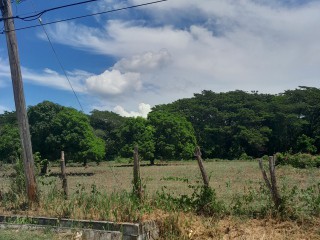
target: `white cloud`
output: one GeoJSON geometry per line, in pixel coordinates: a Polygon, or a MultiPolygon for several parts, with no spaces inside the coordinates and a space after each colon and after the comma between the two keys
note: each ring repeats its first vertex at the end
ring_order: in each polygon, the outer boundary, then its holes
{"type": "Polygon", "coordinates": [[[2,114],[6,111],[11,111],[8,107],[0,105],[0,114],[2,114]]]}
{"type": "Polygon", "coordinates": [[[113,68],[125,72],[129,71],[130,72],[148,72],[152,71],[157,70],[169,64],[171,57],[168,51],[163,49],[158,52],[149,52],[139,55],[135,55],[131,57],[127,58],[123,58],[115,64],[113,68]]]}
{"type": "MultiPolygon", "coordinates": [[[[227,1],[213,0],[175,0],[140,9],[149,17],[147,24],[142,18],[138,21],[131,21],[122,19],[107,21],[102,29],[95,28],[73,23],[62,23],[48,29],[53,41],[95,53],[114,57],[119,60],[103,74],[92,77],[92,81],[84,81],[89,92],[109,95],[117,94],[127,98],[127,104],[122,97],[120,106],[147,102],[152,105],[171,101],[183,97],[191,97],[192,93],[207,89],[215,91],[227,91],[237,89],[276,93],[302,85],[319,87],[320,66],[320,46],[318,42],[320,32],[315,30],[320,28],[320,1],[315,1],[299,5],[293,4],[289,6],[275,1],[255,0],[227,1]],[[121,79],[115,82],[111,79],[121,79]],[[149,23],[154,22],[156,27],[149,23]]],[[[144,0],[132,0],[128,3],[139,4],[144,0]]]]}
{"type": "MultiPolygon", "coordinates": [[[[65,76],[60,74],[52,69],[46,68],[41,71],[35,71],[31,69],[21,66],[22,75],[23,81],[34,84],[45,86],[53,87],[57,89],[67,90],[72,91],[69,83],[65,76]]],[[[94,74],[92,74],[81,70],[70,71],[66,72],[71,84],[76,92],[85,92],[86,90],[84,84],[84,80],[94,74]]],[[[10,69],[8,61],[0,58],[0,87],[7,86],[10,81],[11,83],[11,76],[10,69]]]]}
{"type": "MultiPolygon", "coordinates": [[[[72,91],[71,87],[66,77],[51,69],[46,68],[41,72],[35,72],[27,68],[22,67],[22,71],[23,79],[30,83],[36,84],[44,86],[54,87],[54,88],[63,90],[72,91]]],[[[74,70],[76,71],[71,71],[67,72],[68,78],[74,90],[74,91],[82,93],[86,92],[86,89],[84,85],[84,80],[93,74],[87,72],[79,70],[74,70]]]]}
{"type": "Polygon", "coordinates": [[[93,93],[97,93],[101,95],[116,95],[124,93],[130,91],[135,91],[141,89],[142,85],[140,78],[140,73],[130,72],[122,74],[119,70],[106,70],[105,72],[99,75],[92,76],[86,79],[86,85],[89,91],[93,93]]]}
{"type": "Polygon", "coordinates": [[[10,69],[8,61],[1,58],[0,59],[0,87],[4,87],[7,86],[10,81],[10,77],[11,77],[10,73],[10,69]]]}
{"type": "Polygon", "coordinates": [[[151,111],[151,106],[149,104],[141,103],[140,103],[138,108],[138,112],[134,111],[129,111],[131,112],[126,111],[122,106],[119,106],[119,105],[114,108],[114,111],[118,114],[125,117],[136,117],[141,116],[139,117],[147,118],[148,113],[151,111]]]}
{"type": "MultiPolygon", "coordinates": [[[[139,91],[142,87],[142,83],[140,79],[140,73],[134,72],[128,72],[122,73],[118,70],[114,69],[110,71],[108,70],[99,75],[95,75],[91,73],[77,69],[72,71],[66,71],[67,75],[72,87],[70,85],[65,75],[59,73],[51,69],[47,68],[37,72],[25,67],[21,67],[23,79],[26,82],[33,84],[50,87],[57,89],[69,91],[75,90],[73,91],[93,96],[99,95],[104,97],[104,99],[113,96],[129,92],[134,92],[139,91]]],[[[10,69],[7,62],[1,59],[0,60],[0,87],[6,87],[11,80],[10,69]]]]}

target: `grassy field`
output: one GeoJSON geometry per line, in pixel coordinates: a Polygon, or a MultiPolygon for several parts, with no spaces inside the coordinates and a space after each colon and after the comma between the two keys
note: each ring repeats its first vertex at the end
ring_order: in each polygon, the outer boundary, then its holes
{"type": "MultiPolygon", "coordinates": [[[[141,174],[142,182],[145,187],[146,192],[151,195],[165,187],[167,191],[176,195],[185,194],[192,194],[192,189],[188,186],[202,184],[202,178],[196,161],[191,161],[187,162],[178,162],[160,163],[154,166],[150,166],[146,163],[141,165],[141,174]]],[[[218,197],[227,201],[235,194],[240,194],[246,191],[250,188],[257,188],[262,181],[262,176],[256,161],[247,162],[235,161],[220,161],[218,162],[205,162],[205,167],[207,172],[210,177],[210,184],[216,191],[218,197]]],[[[96,185],[98,189],[109,193],[122,190],[131,191],[132,189],[133,170],[131,165],[125,164],[119,164],[113,162],[109,163],[103,163],[98,166],[93,165],[86,168],[82,167],[76,167],[68,168],[68,182],[70,191],[74,192],[79,184],[83,185],[86,189],[90,189],[92,185],[96,185]]],[[[289,167],[282,167],[278,170],[277,175],[279,179],[279,185],[284,185],[306,187],[310,186],[320,180],[320,170],[315,168],[311,169],[297,169],[289,167]]],[[[56,167],[52,167],[50,172],[55,175],[59,174],[60,169],[56,167]]],[[[51,177],[51,180],[55,180],[60,181],[55,177],[51,177]]]]}
{"type": "MultiPolygon", "coordinates": [[[[189,161],[185,162],[157,162],[155,166],[150,166],[146,163],[141,163],[141,176],[146,198],[142,206],[136,207],[134,201],[125,199],[129,196],[123,193],[132,191],[133,168],[129,163],[105,162],[99,165],[91,164],[85,168],[81,166],[67,166],[69,192],[72,198],[66,201],[52,197],[52,189],[55,185],[59,191],[62,186],[59,177],[60,168],[50,165],[48,176],[42,177],[38,179],[40,189],[43,197],[40,208],[28,209],[28,215],[43,215],[71,217],[104,220],[131,221],[153,219],[158,221],[163,231],[171,234],[163,236],[163,239],[302,239],[320,239],[320,225],[319,216],[312,213],[320,210],[319,189],[314,188],[315,184],[320,183],[320,170],[315,168],[305,169],[297,169],[287,166],[277,167],[278,184],[281,191],[287,191],[285,196],[288,200],[288,217],[275,217],[268,213],[261,213],[270,202],[265,196],[270,194],[260,189],[263,185],[261,173],[257,161],[205,161],[205,167],[210,177],[210,184],[216,193],[216,199],[223,201],[224,207],[220,216],[214,215],[200,215],[191,210],[187,210],[189,205],[179,202],[177,207],[175,199],[171,204],[160,200],[168,195],[155,194],[164,188],[171,200],[183,195],[187,195],[186,201],[190,200],[195,186],[201,185],[202,181],[196,161],[189,161]],[[85,209],[80,213],[77,209],[85,209]],[[107,201],[106,197],[112,199],[107,201]]],[[[13,172],[11,166],[5,165],[0,168],[0,190],[8,191],[13,172]]],[[[13,213],[23,214],[25,210],[17,209],[20,205],[10,206],[11,210],[4,206],[0,207],[0,212],[8,214],[13,213]]]]}
{"type": "MultiPolygon", "coordinates": [[[[68,179],[68,184],[70,192],[75,192],[79,183],[89,190],[93,184],[101,191],[105,191],[109,193],[122,190],[131,191],[132,187],[133,171],[132,166],[128,164],[112,162],[108,163],[104,162],[99,165],[91,164],[87,167],[77,166],[67,167],[68,179]]],[[[153,166],[149,166],[147,162],[141,164],[141,176],[143,184],[146,186],[146,191],[151,194],[165,187],[170,191],[176,194],[187,194],[191,191],[188,186],[202,183],[201,175],[198,167],[196,161],[188,161],[186,162],[160,162],[153,166]]],[[[219,197],[223,198],[227,198],[236,193],[240,193],[251,187],[258,187],[262,179],[261,173],[259,169],[257,161],[208,161],[204,163],[207,172],[210,177],[210,184],[216,191],[219,197]]],[[[309,186],[320,180],[320,170],[315,168],[305,169],[296,169],[288,166],[284,166],[277,169],[277,174],[279,181],[279,185],[283,184],[296,185],[303,187],[309,186]]],[[[10,165],[5,165],[0,170],[0,189],[7,189],[12,172],[10,165]]],[[[60,185],[59,175],[60,171],[59,167],[50,166],[48,177],[41,178],[40,182],[47,183],[53,181],[60,185]]],[[[40,184],[40,189],[45,190],[47,187],[40,184]]]]}

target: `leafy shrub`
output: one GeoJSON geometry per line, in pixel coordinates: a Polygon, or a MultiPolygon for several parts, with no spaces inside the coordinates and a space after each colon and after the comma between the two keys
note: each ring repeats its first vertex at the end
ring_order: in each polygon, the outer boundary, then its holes
{"type": "Polygon", "coordinates": [[[215,190],[209,187],[201,186],[195,186],[189,185],[189,188],[193,188],[193,192],[191,196],[185,195],[175,196],[169,193],[166,193],[163,187],[162,191],[157,193],[159,201],[157,202],[158,207],[163,208],[168,211],[178,210],[189,211],[194,211],[202,215],[218,215],[225,211],[225,208],[222,202],[217,200],[215,190]]]}
{"type": "Polygon", "coordinates": [[[253,160],[253,157],[249,156],[248,156],[245,152],[241,154],[239,158],[239,160],[253,160]]]}
{"type": "Polygon", "coordinates": [[[1,196],[2,197],[1,202],[0,202],[3,207],[7,209],[15,209],[24,210],[26,209],[28,205],[26,197],[26,181],[24,173],[24,169],[22,160],[19,157],[16,161],[15,165],[13,167],[14,170],[13,177],[10,178],[10,183],[8,192],[4,192],[1,196]]]}
{"type": "Polygon", "coordinates": [[[298,137],[296,145],[296,150],[303,153],[316,153],[317,151],[317,149],[315,145],[314,146],[315,141],[316,140],[312,138],[307,136],[304,134],[303,134],[299,137],[298,137]]]}
{"type": "Polygon", "coordinates": [[[43,159],[41,158],[41,154],[38,152],[37,152],[33,154],[35,166],[36,166],[37,172],[38,174],[43,175],[47,174],[48,166],[49,162],[48,159],[43,159]]]}
{"type": "Polygon", "coordinates": [[[320,156],[313,156],[309,154],[303,153],[298,153],[293,155],[285,153],[286,154],[278,153],[276,154],[277,160],[277,164],[284,165],[290,165],[296,168],[305,168],[316,167],[320,167],[320,156]]]}
{"type": "Polygon", "coordinates": [[[232,196],[230,207],[229,211],[233,214],[237,216],[247,215],[251,217],[262,217],[271,214],[272,208],[273,210],[273,205],[270,193],[266,186],[263,182],[260,182],[259,188],[255,188],[251,187],[245,188],[244,193],[237,193],[232,196]]]}

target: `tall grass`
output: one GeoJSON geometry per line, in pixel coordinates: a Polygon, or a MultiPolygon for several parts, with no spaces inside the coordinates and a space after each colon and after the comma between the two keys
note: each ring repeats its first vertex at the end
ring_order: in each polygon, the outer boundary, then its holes
{"type": "MultiPolygon", "coordinates": [[[[177,239],[187,237],[185,230],[181,229],[181,225],[188,226],[188,222],[181,222],[181,213],[199,216],[212,217],[216,219],[223,219],[231,216],[243,218],[275,218],[281,220],[291,220],[304,221],[320,217],[320,182],[314,181],[312,185],[304,186],[293,184],[287,179],[283,178],[279,187],[279,191],[284,202],[285,210],[280,213],[273,204],[270,193],[261,179],[257,188],[248,184],[242,190],[232,193],[230,199],[219,198],[214,189],[204,187],[196,183],[191,185],[192,181],[185,177],[181,178],[163,177],[165,181],[173,180],[185,185],[190,190],[191,194],[177,194],[164,186],[154,193],[149,192],[144,183],[144,197],[140,200],[130,191],[119,191],[107,192],[99,190],[96,184],[92,184],[89,188],[82,184],[77,184],[76,189],[65,200],[61,187],[61,181],[44,176],[38,178],[38,183],[42,185],[41,189],[46,189],[40,193],[40,205],[36,208],[30,208],[25,197],[24,188],[24,181],[21,163],[18,162],[15,168],[15,181],[11,181],[10,190],[2,194],[2,200],[0,204],[0,208],[11,213],[26,213],[30,215],[43,215],[61,218],[104,220],[120,222],[139,222],[149,219],[153,219],[160,210],[163,214],[158,224],[162,232],[167,234],[167,239],[177,239]]],[[[233,182],[228,180],[218,191],[231,191],[233,182]]]]}

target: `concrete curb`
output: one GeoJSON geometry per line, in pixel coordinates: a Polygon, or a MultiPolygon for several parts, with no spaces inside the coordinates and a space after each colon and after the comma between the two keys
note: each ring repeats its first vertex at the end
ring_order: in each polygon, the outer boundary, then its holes
{"type": "Polygon", "coordinates": [[[36,230],[44,230],[62,234],[66,237],[67,236],[72,237],[72,239],[83,240],[122,240],[123,238],[122,234],[123,233],[114,231],[114,232],[98,230],[88,229],[65,228],[63,227],[56,227],[40,225],[24,224],[16,224],[4,223],[0,223],[0,229],[21,230],[33,231],[36,230]]]}
{"type": "MultiPolygon", "coordinates": [[[[119,239],[130,240],[153,240],[159,238],[159,230],[155,223],[156,222],[151,221],[139,223],[118,223],[106,221],[95,221],[85,220],[49,218],[43,217],[15,216],[8,216],[0,215],[0,223],[4,224],[25,225],[31,226],[35,225],[45,227],[67,228],[70,229],[81,229],[98,230],[106,232],[120,232],[123,237],[119,239]]],[[[108,238],[101,238],[104,239],[110,239],[108,238]]],[[[94,238],[88,238],[91,239],[96,239],[94,238]]]]}

